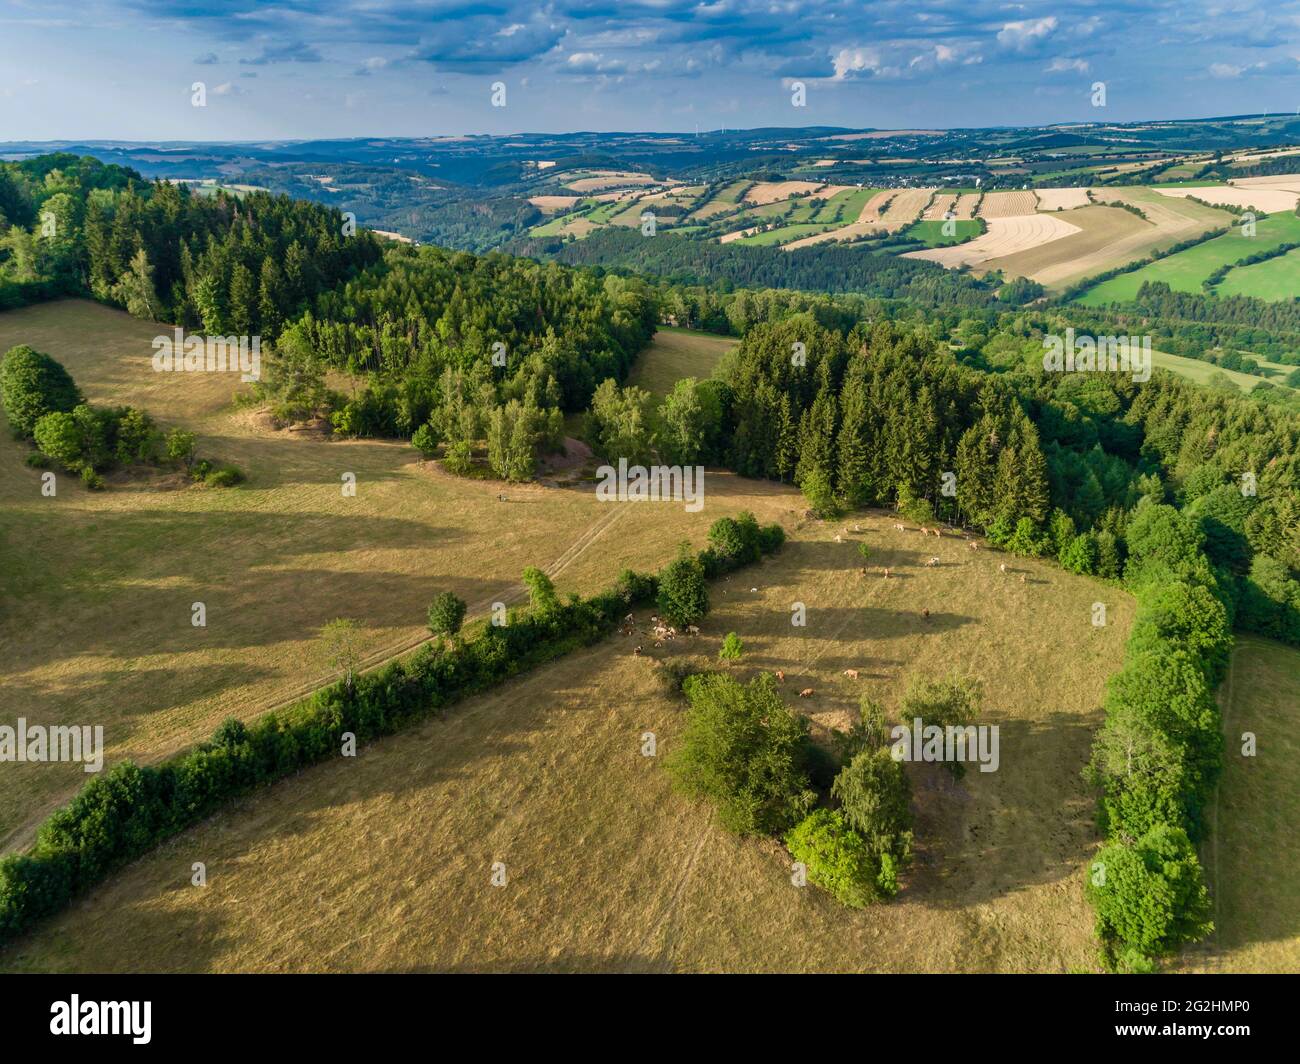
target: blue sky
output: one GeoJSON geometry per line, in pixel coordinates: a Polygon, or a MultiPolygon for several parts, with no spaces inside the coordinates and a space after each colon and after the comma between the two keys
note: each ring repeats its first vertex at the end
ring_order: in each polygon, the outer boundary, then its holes
{"type": "Polygon", "coordinates": [[[1300,111],[1300,0],[1171,0],[1071,3],[922,0],[869,2],[757,0],[520,3],[513,0],[394,2],[387,0],[207,0],[0,0],[0,140],[89,138],[207,140],[592,130],[689,130],[770,125],[941,127],[1204,116],[1263,111],[1300,111]],[[1094,81],[1107,83],[1107,109],[1100,114],[1088,101],[1094,81]],[[191,85],[205,83],[208,106],[191,107],[191,85]],[[791,106],[791,82],[806,85],[806,107],[791,106]],[[506,107],[491,106],[492,84],[506,85],[506,107]]]}

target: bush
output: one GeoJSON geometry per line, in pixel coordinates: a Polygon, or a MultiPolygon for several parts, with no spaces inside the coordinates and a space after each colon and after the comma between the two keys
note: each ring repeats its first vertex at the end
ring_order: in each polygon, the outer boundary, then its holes
{"type": "Polygon", "coordinates": [[[862,908],[880,899],[880,863],[873,856],[864,840],[854,832],[840,812],[820,808],[809,815],[785,836],[785,841],[795,861],[805,865],[809,881],[825,889],[845,906],[862,908]]]}
{"type": "Polygon", "coordinates": [[[233,487],[243,482],[245,477],[242,471],[233,465],[224,465],[209,470],[204,476],[203,483],[209,487],[220,488],[233,487]]]}
{"type": "Polygon", "coordinates": [[[727,633],[719,653],[719,659],[725,661],[739,661],[743,654],[743,643],[735,631],[727,633]]]}
{"type": "Polygon", "coordinates": [[[1181,828],[1158,825],[1132,844],[1112,843],[1101,848],[1089,871],[1088,895],[1097,912],[1097,934],[1108,948],[1127,957],[1131,966],[1137,955],[1151,957],[1169,954],[1185,942],[1195,941],[1212,931],[1210,901],[1193,845],[1181,828]]]}
{"type": "MultiPolygon", "coordinates": [[[[908,728],[914,718],[920,718],[925,726],[933,725],[943,729],[949,726],[963,727],[973,722],[981,713],[982,687],[977,680],[955,677],[944,680],[928,680],[914,674],[902,699],[901,715],[908,728]]],[[[961,778],[965,773],[964,762],[953,760],[944,763],[955,778],[961,778]]]]}
{"type": "Polygon", "coordinates": [[[705,569],[700,560],[689,553],[684,544],[678,558],[668,565],[660,575],[657,602],[659,613],[672,625],[681,628],[698,623],[709,611],[709,603],[705,569]]]}
{"type": "Polygon", "coordinates": [[[737,834],[781,834],[809,811],[815,799],[806,770],[808,740],[806,719],[783,705],[772,676],[763,674],[745,686],[730,677],[718,674],[699,674],[689,678],[683,688],[690,704],[680,748],[667,762],[675,787],[692,798],[705,798],[716,804],[722,824],[737,834]]]}
{"type": "Polygon", "coordinates": [[[52,412],[69,413],[81,403],[81,396],[73,380],[60,363],[26,345],[19,345],[8,350],[0,364],[0,395],[11,429],[17,436],[30,438],[40,418],[52,412]]]}

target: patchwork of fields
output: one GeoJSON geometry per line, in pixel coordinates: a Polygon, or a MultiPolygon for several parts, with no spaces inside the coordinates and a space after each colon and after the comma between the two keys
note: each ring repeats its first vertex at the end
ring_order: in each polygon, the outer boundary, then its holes
{"type": "MultiPolygon", "coordinates": [[[[1135,298],[1142,284],[1148,282],[1164,282],[1176,291],[1201,292],[1203,281],[1220,268],[1286,243],[1300,243],[1300,217],[1282,212],[1257,221],[1255,237],[1244,236],[1240,227],[1130,272],[1116,276],[1084,292],[1077,300],[1084,305],[1099,306],[1135,298]]],[[[1216,291],[1225,294],[1249,294],[1270,299],[1269,292],[1282,299],[1300,293],[1300,273],[1292,273],[1296,259],[1287,256],[1268,260],[1255,267],[1232,269],[1216,291]],[[1256,278],[1265,282],[1258,291],[1250,289],[1249,282],[1256,278]],[[1257,271],[1240,277],[1247,269],[1257,271]]]]}

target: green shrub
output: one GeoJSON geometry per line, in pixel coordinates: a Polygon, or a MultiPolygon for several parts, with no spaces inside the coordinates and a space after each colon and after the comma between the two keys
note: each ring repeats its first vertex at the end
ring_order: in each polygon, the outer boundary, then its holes
{"type": "Polygon", "coordinates": [[[743,654],[743,643],[735,631],[727,633],[719,653],[719,659],[725,661],[739,661],[743,654]]]}
{"type": "Polygon", "coordinates": [[[1133,950],[1148,957],[1171,954],[1180,944],[1199,939],[1212,930],[1211,905],[1193,845],[1181,828],[1158,825],[1130,845],[1115,841],[1101,848],[1090,868],[1087,892],[1097,912],[1097,932],[1104,944],[1120,951],[1133,950]]]}
{"type": "Polygon", "coordinates": [[[795,861],[805,865],[809,881],[825,889],[846,907],[862,908],[882,898],[880,861],[876,860],[865,842],[849,825],[841,813],[821,808],[810,814],[785,836],[785,841],[795,861]]]}
{"type": "Polygon", "coordinates": [[[666,762],[675,786],[689,797],[707,799],[716,804],[722,824],[740,835],[782,833],[799,820],[816,800],[806,771],[808,739],[807,720],[783,704],[772,676],[764,673],[746,686],[725,675],[710,673],[691,676],[683,687],[689,703],[681,746],[666,762]]]}
{"type": "Polygon", "coordinates": [[[679,556],[660,573],[657,602],[659,613],[672,625],[683,628],[699,622],[709,611],[708,590],[704,565],[683,546],[679,556]]]}
{"type": "Polygon", "coordinates": [[[831,789],[832,797],[838,802],[847,824],[865,840],[870,850],[877,855],[888,854],[904,862],[911,852],[912,824],[910,805],[911,791],[902,763],[894,759],[887,748],[876,747],[861,751],[838,774],[831,789]]]}
{"type": "Polygon", "coordinates": [[[242,471],[235,466],[227,464],[210,470],[204,475],[203,482],[208,487],[220,488],[233,487],[243,482],[245,477],[242,471]]]}

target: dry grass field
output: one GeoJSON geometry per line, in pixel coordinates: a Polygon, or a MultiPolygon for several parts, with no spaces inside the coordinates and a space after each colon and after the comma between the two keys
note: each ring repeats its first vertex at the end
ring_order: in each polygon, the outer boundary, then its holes
{"type": "Polygon", "coordinates": [[[950,193],[940,193],[935,195],[932,201],[922,214],[922,220],[943,220],[947,212],[954,209],[958,196],[950,193]]]}
{"type": "MultiPolygon", "coordinates": [[[[841,526],[787,521],[793,538],[779,554],[712,587],[713,608],[698,639],[667,644],[665,650],[714,665],[722,636],[734,629],[746,643],[737,676],[784,667],[791,702],[813,717],[815,734],[843,722],[864,691],[895,709],[906,677],[964,672],[984,681],[987,723],[1000,726],[1000,770],[955,782],[938,766],[912,765],[917,855],[896,901],[862,911],[844,909],[814,887],[793,887],[785,853],[775,842],[737,839],[723,832],[708,808],[675,795],[661,763],[682,733],[681,705],[662,694],[653,659],[632,657],[632,638],[615,637],[466,703],[436,720],[251,796],[121,872],[82,902],[0,953],[0,966],[12,971],[482,971],[1065,971],[1095,968],[1092,917],[1082,894],[1083,870],[1096,844],[1090,795],[1081,780],[1106,678],[1119,666],[1132,612],[1125,594],[1041,562],[1010,559],[1011,574],[997,571],[1004,556],[893,529],[892,516],[873,514],[860,519],[864,532],[834,543],[841,526]],[[863,537],[894,576],[860,576],[856,540],[863,537]],[[1091,627],[1091,607],[1098,598],[1110,604],[1110,626],[1091,627]],[[189,885],[195,861],[207,865],[207,887],[189,885]],[[807,627],[791,626],[791,604],[807,606],[807,627]],[[647,730],[657,735],[657,757],[640,754],[647,730]],[[493,862],[505,864],[506,885],[490,886],[493,862]],[[802,687],[816,688],[811,700],[792,697],[802,687]]],[[[560,589],[583,586],[566,572],[560,589]]]]}
{"type": "Polygon", "coordinates": [[[856,221],[844,226],[798,239],[782,245],[787,251],[820,243],[851,241],[883,229],[883,215],[891,208],[893,201],[901,194],[896,190],[883,190],[874,194],[863,206],[856,221]]]}
{"type": "MultiPolygon", "coordinates": [[[[479,611],[516,593],[519,574],[528,564],[551,568],[567,588],[591,593],[608,585],[623,565],[657,569],[686,537],[702,545],[709,522],[746,508],[771,521],[800,507],[791,489],[710,473],[704,511],[689,515],[679,506],[608,507],[597,503],[591,490],[508,486],[499,483],[446,476],[400,440],[332,441],[309,434],[275,431],[254,413],[231,406],[235,375],[153,373],[150,339],[165,328],[86,301],[66,301],[0,314],[0,352],[25,342],[63,362],[91,402],[142,405],[164,426],[196,430],[199,454],[237,463],[250,479],[235,490],[189,488],[175,476],[115,483],[106,492],[90,493],[74,477],[59,477],[57,498],[42,498],[39,472],[22,463],[28,450],[0,426],[0,569],[4,574],[0,647],[5,663],[4,714],[37,723],[103,724],[109,764],[128,756],[147,762],[203,739],[227,716],[251,717],[329,676],[316,633],[332,617],[352,617],[362,625],[365,652],[377,654],[421,639],[428,603],[439,590],[453,590],[479,611]],[[206,603],[207,628],[191,627],[191,603],[206,603]],[[356,474],[356,497],[342,497],[341,475],[356,474]]],[[[36,823],[85,781],[79,765],[9,763],[0,775],[0,850],[24,844],[36,823]]]]}
{"type": "Polygon", "coordinates": [[[1300,760],[1300,650],[1257,638],[1238,636],[1228,676],[1218,695],[1225,729],[1225,767],[1217,798],[1210,814],[1210,836],[1201,850],[1214,901],[1215,934],[1184,956],[1181,967],[1193,971],[1300,973],[1300,851],[1295,844],[1295,826],[1300,815],[1300,780],[1295,769],[1300,760]],[[1258,746],[1254,757],[1242,756],[1243,734],[1254,733],[1258,746]]]}
{"type": "Polygon", "coordinates": [[[880,216],[881,225],[891,233],[905,228],[917,221],[933,194],[934,189],[909,189],[897,193],[880,216]]]}

